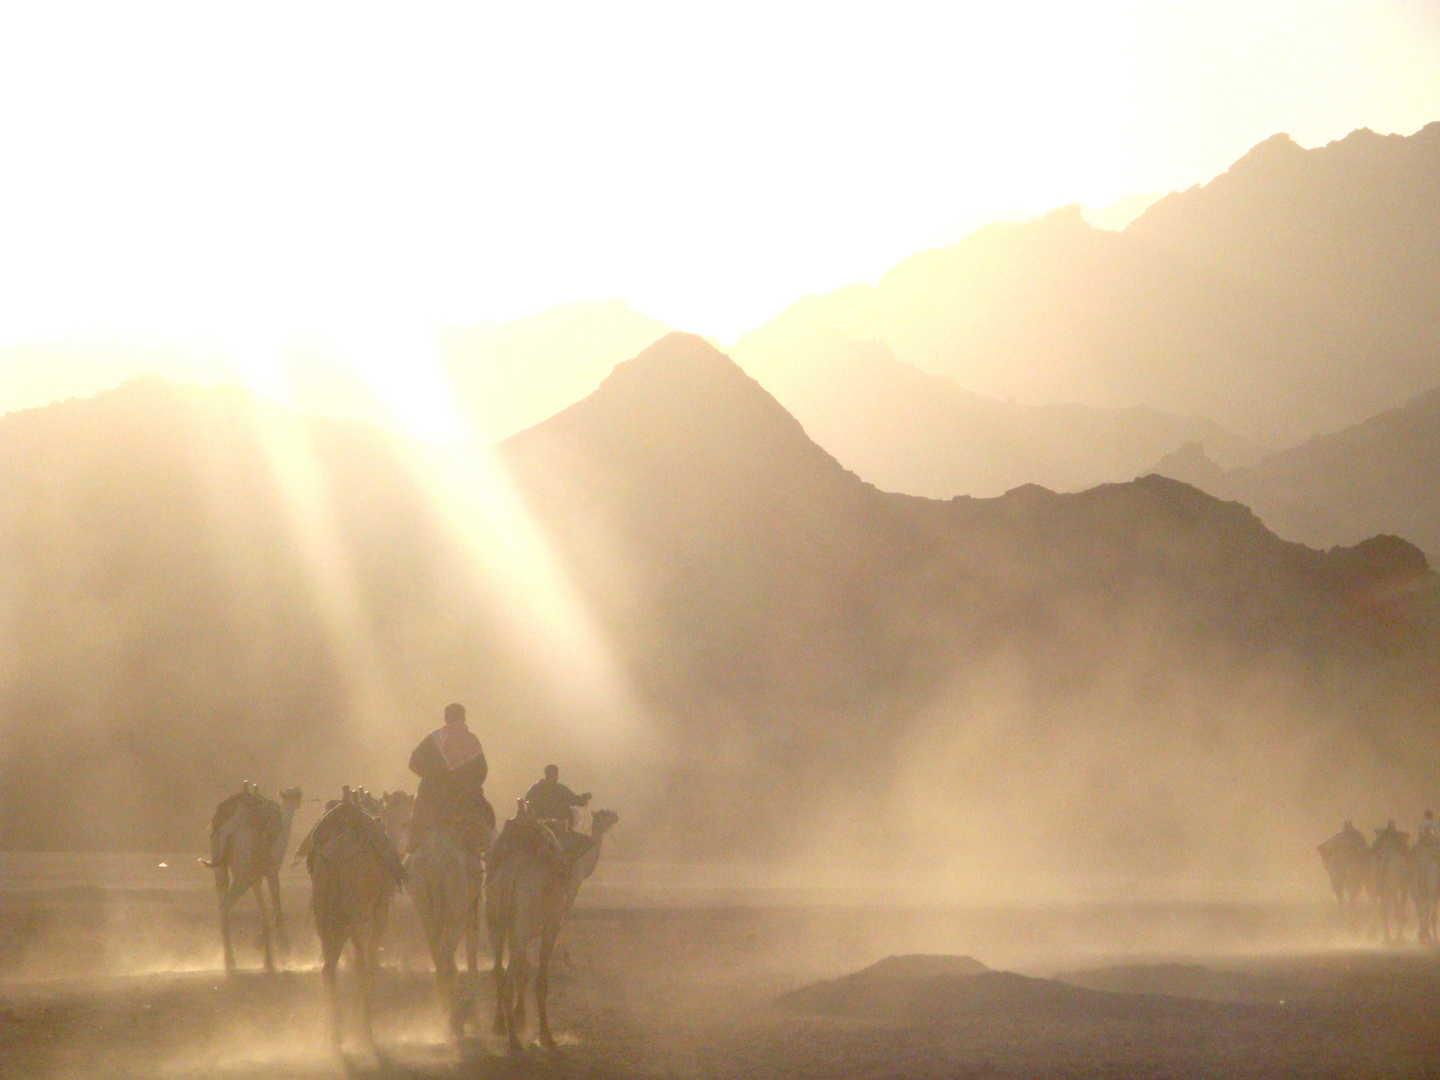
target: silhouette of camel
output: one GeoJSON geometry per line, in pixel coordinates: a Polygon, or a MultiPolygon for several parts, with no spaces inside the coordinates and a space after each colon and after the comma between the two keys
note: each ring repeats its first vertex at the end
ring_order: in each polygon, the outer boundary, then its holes
{"type": "Polygon", "coordinates": [[[524,996],[529,974],[528,944],[537,937],[540,941],[535,987],[540,1042],[547,1047],[555,1046],[548,1022],[548,966],[557,938],[582,884],[598,864],[604,834],[620,820],[613,811],[603,810],[593,813],[591,835],[568,833],[559,843],[533,815],[523,814],[505,824],[510,840],[503,831],[493,850],[485,891],[486,922],[493,955],[493,975],[496,991],[495,1033],[507,1035],[511,1049],[523,1048],[519,1036],[524,1026],[524,996]],[[503,962],[508,947],[509,967],[503,962]]]}
{"type": "Polygon", "coordinates": [[[373,1046],[371,999],[379,944],[388,922],[389,909],[396,881],[372,842],[368,842],[358,817],[362,814],[356,794],[346,786],[337,810],[343,818],[316,840],[310,859],[313,911],[322,949],[322,969],[332,1042],[338,1047],[342,1036],[337,987],[337,965],[347,941],[353,944],[354,968],[360,989],[362,1030],[366,1043],[373,1046]],[[355,825],[347,825],[343,815],[355,814],[355,825]]]}
{"type": "Polygon", "coordinates": [[[1387,943],[1404,940],[1404,927],[1408,897],[1411,857],[1406,836],[1394,828],[1393,820],[1384,830],[1377,830],[1377,837],[1371,849],[1373,865],[1372,892],[1377,905],[1383,939],[1387,943]]]}
{"type": "Polygon", "coordinates": [[[289,951],[279,884],[279,874],[289,841],[294,813],[301,803],[302,793],[298,787],[281,790],[279,803],[262,796],[246,783],[239,794],[221,801],[211,822],[211,858],[200,862],[214,870],[225,967],[228,972],[236,967],[232,943],[230,915],[237,900],[252,888],[260,911],[265,970],[274,970],[270,920],[262,887],[267,882],[274,911],[275,929],[282,951],[289,951]]]}
{"type": "Polygon", "coordinates": [[[1347,916],[1353,934],[1360,933],[1361,901],[1371,879],[1372,863],[1370,848],[1362,833],[1347,822],[1342,830],[1319,845],[1318,849],[1342,914],[1347,916]]]}
{"type": "MultiPolygon", "coordinates": [[[[435,969],[438,993],[457,1039],[462,1034],[464,1017],[468,1010],[462,999],[472,1000],[477,971],[478,936],[477,913],[484,877],[483,865],[467,847],[458,828],[447,821],[433,826],[406,862],[411,896],[424,931],[435,969]],[[468,993],[457,994],[456,950],[462,933],[468,937],[468,993]]],[[[478,849],[482,851],[489,846],[492,830],[486,832],[478,849]]]]}
{"type": "Polygon", "coordinates": [[[1421,943],[1437,945],[1437,908],[1440,904],[1440,840],[1428,834],[1422,837],[1413,850],[1410,883],[1410,891],[1416,912],[1418,924],[1418,938],[1421,943]]]}

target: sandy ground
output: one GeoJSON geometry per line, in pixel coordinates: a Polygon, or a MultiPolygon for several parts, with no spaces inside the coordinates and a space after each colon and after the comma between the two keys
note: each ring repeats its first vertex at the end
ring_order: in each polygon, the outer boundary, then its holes
{"type": "MultiPolygon", "coordinates": [[[[28,860],[0,856],[0,1077],[581,1077],[1440,1076],[1440,960],[1424,949],[1351,944],[1326,905],[1130,903],[970,907],[827,902],[774,892],[723,898],[661,890],[598,888],[567,925],[556,967],[551,1013],[561,1048],[513,1055],[487,1033],[456,1047],[445,1036],[408,899],[397,902],[376,1001],[376,1052],[351,1039],[339,1056],[328,1046],[304,876],[285,881],[293,947],[280,973],[260,972],[253,909],[246,905],[238,922],[239,975],[221,973],[213,901],[204,876],[180,860],[28,860]],[[981,1010],[919,1022],[801,1016],[775,1006],[784,991],[860,969],[890,953],[966,953],[991,966],[1137,996],[1112,1015],[1060,1015],[1021,1007],[981,1010]]],[[[493,1007],[487,971],[481,971],[480,1009],[493,1007]]]]}

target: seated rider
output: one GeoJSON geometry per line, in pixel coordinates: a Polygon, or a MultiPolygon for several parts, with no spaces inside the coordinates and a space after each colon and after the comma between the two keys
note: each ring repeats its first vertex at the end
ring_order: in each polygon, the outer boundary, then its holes
{"type": "Polygon", "coordinates": [[[1378,850],[1385,844],[1391,844],[1397,847],[1402,852],[1408,850],[1408,834],[1398,829],[1393,818],[1388,820],[1387,825],[1382,829],[1376,829],[1376,837],[1373,847],[1378,850]]]}
{"type": "Polygon", "coordinates": [[[414,851],[437,824],[447,821],[459,827],[467,847],[482,851],[495,825],[495,815],[482,789],[489,769],[480,741],[468,728],[464,706],[454,702],[446,707],[443,726],[429,733],[413,751],[408,767],[420,778],[409,826],[407,849],[414,851]]]}
{"type": "Polygon", "coordinates": [[[570,823],[570,808],[586,806],[592,797],[590,792],[578,795],[565,785],[560,783],[558,766],[551,764],[544,768],[544,778],[532,785],[525,797],[525,804],[530,811],[545,820],[562,822],[567,829],[570,823]]]}

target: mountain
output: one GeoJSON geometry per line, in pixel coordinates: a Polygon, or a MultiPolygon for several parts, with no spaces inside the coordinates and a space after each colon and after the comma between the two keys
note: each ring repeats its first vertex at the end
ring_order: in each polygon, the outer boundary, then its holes
{"type": "MultiPolygon", "coordinates": [[[[252,386],[256,374],[229,345],[212,341],[169,341],[100,336],[52,339],[0,347],[0,414],[99,393],[134,378],[157,376],[178,383],[248,385],[299,412],[332,419],[355,420],[385,426],[395,422],[388,401],[332,342],[316,336],[257,342],[277,350],[278,371],[267,372],[266,380],[280,385],[252,386]]],[[[629,309],[623,300],[570,303],[505,323],[489,322],[439,328],[437,342],[441,371],[455,395],[459,413],[485,440],[497,440],[534,424],[590,393],[613,367],[669,331],[669,326],[629,309]]]]}
{"type": "Polygon", "coordinates": [[[1265,798],[1307,808],[1351,798],[1387,773],[1400,791],[1409,754],[1429,762],[1436,750],[1412,709],[1435,692],[1424,642],[1432,632],[1433,582],[1423,557],[1405,542],[1382,538],[1330,555],[1278,540],[1246,509],[1157,476],[1064,496],[1027,486],[997,499],[930,500],[885,494],[839,467],[761,387],[700,339],[672,334],[614,372],[592,396],[501,447],[538,520],[556,537],[611,638],[628,642],[632,679],[666,722],[671,756],[660,801],[680,838],[709,834],[725,846],[753,850],[757,820],[782,820],[818,845],[878,846],[918,828],[960,845],[977,865],[1000,853],[974,847],[975,838],[1001,828],[1028,848],[1034,818],[1084,821],[1083,836],[1067,829],[1062,860],[1120,847],[1139,863],[1170,866],[1178,848],[1252,842],[1271,826],[1265,798]],[[838,815],[850,825],[837,836],[825,826],[838,815]]]}
{"type": "Polygon", "coordinates": [[[0,419],[0,581],[5,582],[0,680],[0,846],[198,846],[212,801],[243,777],[326,792],[342,781],[394,786],[411,747],[450,699],[467,702],[492,764],[491,797],[504,808],[548,759],[623,814],[616,852],[710,859],[811,858],[972,885],[1077,874],[1261,874],[1278,861],[1311,859],[1308,836],[1360,805],[1402,811],[1426,796],[1440,755],[1430,726],[1437,695],[1435,585],[1422,554],[1392,538],[1323,553],[1277,539],[1246,509],[1159,476],[1063,496],[1029,486],[995,499],[930,500],[881,492],[845,470],[759,385],[702,339],[672,333],[615,369],[590,396],[500,445],[496,456],[519,505],[531,531],[456,511],[469,492],[435,482],[446,460],[381,431],[285,414],[237,392],[149,383],[0,419]],[[634,714],[627,719],[577,709],[574,621],[605,646],[634,714]],[[513,633],[545,612],[560,612],[555,633],[513,633]],[[549,581],[549,591],[515,591],[524,576],[549,581]]]}
{"type": "Polygon", "coordinates": [[[566,304],[506,323],[485,322],[442,330],[440,337],[441,360],[461,407],[479,434],[496,441],[537,423],[592,392],[616,364],[631,357],[669,331],[669,326],[629,309],[623,300],[566,304]]]}
{"type": "Polygon", "coordinates": [[[1194,442],[1230,466],[1252,462],[1262,455],[1258,447],[1203,418],[1173,415],[1143,406],[1112,410],[1082,405],[1022,405],[967,392],[947,376],[932,374],[898,360],[884,343],[837,340],[802,355],[788,354],[781,364],[752,363],[747,370],[802,423],[807,433],[849,469],[885,490],[942,499],[957,495],[992,496],[1032,482],[1055,491],[1075,491],[1140,475],[1161,456],[1194,442]]]}
{"type": "Polygon", "coordinates": [[[1380,532],[1403,536],[1423,549],[1432,560],[1440,556],[1440,397],[1440,388],[1352,427],[1312,439],[1299,446],[1265,457],[1252,467],[1224,469],[1194,443],[1164,457],[1152,471],[1174,477],[1223,498],[1236,499],[1252,507],[1267,525],[1281,536],[1319,547],[1351,544],[1380,532]]]}
{"type": "Polygon", "coordinates": [[[1071,402],[1109,408],[1143,405],[1183,415],[1200,414],[1260,444],[1283,445],[1357,422],[1440,383],[1440,122],[1404,138],[1361,130],[1322,148],[1303,150],[1283,134],[1261,143],[1210,183],[1164,197],[1117,234],[1093,228],[1073,206],[1029,223],[990,225],[948,248],[913,255],[883,275],[877,286],[856,285],[801,301],[734,344],[733,354],[749,370],[777,366],[830,340],[883,341],[901,361],[950,377],[973,392],[1028,404],[1071,402]]]}

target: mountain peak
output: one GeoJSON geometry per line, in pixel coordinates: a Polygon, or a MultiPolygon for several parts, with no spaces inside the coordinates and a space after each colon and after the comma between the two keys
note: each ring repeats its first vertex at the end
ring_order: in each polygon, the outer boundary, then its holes
{"type": "Polygon", "coordinates": [[[1255,145],[1232,165],[1228,171],[1232,174],[1243,173],[1256,169],[1266,169],[1287,161],[1293,160],[1305,152],[1288,133],[1277,133],[1255,145]]]}
{"type": "Polygon", "coordinates": [[[668,372],[677,373],[683,369],[722,368],[727,365],[740,371],[729,357],[700,335],[682,331],[672,331],[662,336],[630,360],[617,365],[615,373],[627,372],[628,376],[650,377],[668,372]]]}
{"type": "Polygon", "coordinates": [[[615,368],[593,394],[546,421],[506,441],[510,451],[553,459],[557,446],[585,447],[584,457],[625,458],[633,467],[682,473],[719,466],[734,479],[783,472],[793,476],[826,477],[846,484],[859,482],[810,439],[798,421],[759,384],[710,342],[696,334],[672,331],[615,368]]]}

